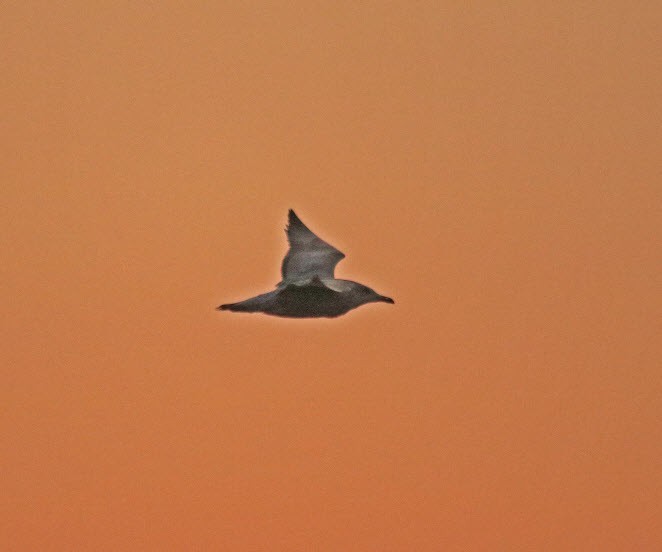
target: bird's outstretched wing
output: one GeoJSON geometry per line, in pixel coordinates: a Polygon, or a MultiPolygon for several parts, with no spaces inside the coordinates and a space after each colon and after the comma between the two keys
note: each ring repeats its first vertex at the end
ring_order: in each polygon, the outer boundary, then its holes
{"type": "Polygon", "coordinates": [[[282,284],[310,279],[316,276],[322,279],[334,278],[334,269],[338,262],[345,257],[343,253],[321,239],[308,229],[298,217],[290,208],[288,215],[288,224],[286,231],[290,248],[282,263],[282,284]]]}

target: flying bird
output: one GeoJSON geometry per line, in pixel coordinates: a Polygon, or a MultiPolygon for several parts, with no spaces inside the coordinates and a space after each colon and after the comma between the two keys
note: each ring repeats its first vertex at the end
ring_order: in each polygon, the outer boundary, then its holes
{"type": "Polygon", "coordinates": [[[338,262],[344,258],[344,254],[314,234],[299,218],[291,208],[288,214],[288,225],[285,229],[290,247],[282,263],[282,281],[277,285],[275,290],[235,303],[219,305],[216,310],[226,310],[238,312],[259,312],[270,315],[283,317],[302,318],[337,317],[364,304],[376,302],[394,303],[393,299],[379,294],[370,288],[357,282],[335,278],[334,269],[338,262]]]}

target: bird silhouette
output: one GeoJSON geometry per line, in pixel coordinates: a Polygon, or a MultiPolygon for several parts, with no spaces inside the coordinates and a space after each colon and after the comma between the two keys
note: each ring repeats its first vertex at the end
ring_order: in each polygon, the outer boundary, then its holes
{"type": "Polygon", "coordinates": [[[377,302],[394,303],[393,299],[379,294],[372,289],[357,282],[335,278],[334,271],[336,264],[346,256],[313,233],[299,218],[291,208],[288,214],[288,224],[286,231],[290,247],[282,263],[282,281],[278,283],[275,290],[239,302],[220,305],[216,310],[227,310],[237,312],[258,312],[274,316],[297,318],[337,317],[365,304],[377,302]]]}

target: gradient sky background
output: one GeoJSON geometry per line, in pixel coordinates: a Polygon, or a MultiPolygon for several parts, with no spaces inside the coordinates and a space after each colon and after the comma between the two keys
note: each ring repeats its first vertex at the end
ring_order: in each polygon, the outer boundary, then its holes
{"type": "Polygon", "coordinates": [[[662,541],[661,178],[662,8],[655,2],[413,2],[288,2],[281,5],[235,2],[69,3],[15,2],[2,8],[0,267],[2,360],[0,536],[3,550],[68,550],[654,551],[662,541]],[[213,311],[214,306],[272,288],[287,246],[283,230],[290,206],[316,232],[348,255],[336,272],[395,298],[396,305],[368,305],[338,320],[297,321],[213,311]]]}

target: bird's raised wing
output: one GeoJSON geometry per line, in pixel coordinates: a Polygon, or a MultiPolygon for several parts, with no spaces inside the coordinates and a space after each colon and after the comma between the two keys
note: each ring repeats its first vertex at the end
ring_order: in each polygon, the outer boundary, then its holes
{"type": "Polygon", "coordinates": [[[287,283],[311,279],[315,276],[322,279],[334,278],[334,269],[338,262],[345,257],[343,253],[321,239],[309,230],[290,208],[288,215],[288,224],[286,231],[290,248],[282,263],[282,283],[287,283]]]}

